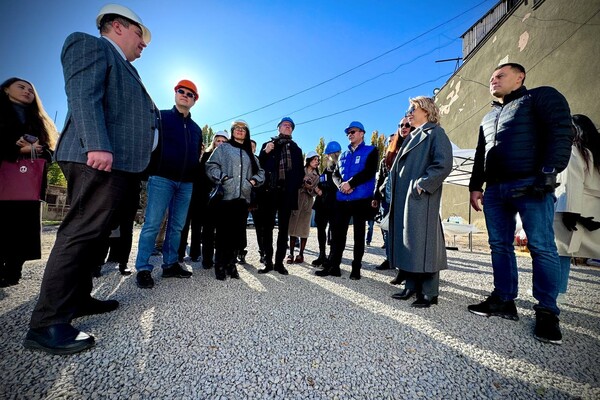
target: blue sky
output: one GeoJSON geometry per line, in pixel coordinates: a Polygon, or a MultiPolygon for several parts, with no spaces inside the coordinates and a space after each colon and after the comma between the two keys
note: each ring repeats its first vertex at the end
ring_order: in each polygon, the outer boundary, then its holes
{"type": "MultiPolygon", "coordinates": [[[[411,96],[432,95],[434,88],[442,86],[455,69],[455,62],[438,63],[434,61],[463,56],[460,35],[496,4],[498,0],[427,1],[336,1],[332,0],[284,1],[180,1],[132,0],[119,2],[135,11],[152,32],[152,41],[134,64],[158,107],[162,110],[173,106],[173,87],[179,79],[192,79],[199,88],[200,98],[192,112],[194,120],[201,125],[209,124],[215,130],[227,128],[234,117],[262,108],[241,117],[249,123],[252,136],[260,145],[276,133],[276,123],[282,116],[291,115],[297,126],[293,136],[305,152],[313,150],[321,137],[347,144],[343,130],[353,119],[364,123],[368,138],[373,130],[388,134],[394,132],[411,96]]],[[[64,40],[71,32],[80,31],[96,35],[95,17],[106,1],[37,0],[33,1],[2,1],[0,8],[0,24],[2,28],[0,80],[17,75],[35,84],[49,116],[56,117],[57,128],[62,129],[67,109],[60,55],[64,40]]]]}

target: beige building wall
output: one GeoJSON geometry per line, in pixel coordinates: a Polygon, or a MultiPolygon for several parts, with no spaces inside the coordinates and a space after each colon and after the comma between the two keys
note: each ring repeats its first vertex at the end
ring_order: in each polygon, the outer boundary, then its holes
{"type": "MultiPolygon", "coordinates": [[[[466,57],[462,65],[437,94],[436,101],[442,112],[442,125],[452,141],[462,148],[476,148],[479,125],[483,117],[490,109],[490,104],[493,99],[488,90],[488,82],[494,67],[505,62],[516,62],[522,64],[527,70],[525,85],[530,88],[541,86],[553,86],[566,96],[573,114],[586,114],[600,127],[600,0],[545,0],[534,9],[534,0],[524,1],[493,30],[477,49],[466,57]]],[[[469,208],[469,193],[467,188],[444,184],[442,218],[457,214],[468,220],[469,208]]],[[[472,220],[478,227],[485,228],[483,214],[472,211],[472,220]]]]}

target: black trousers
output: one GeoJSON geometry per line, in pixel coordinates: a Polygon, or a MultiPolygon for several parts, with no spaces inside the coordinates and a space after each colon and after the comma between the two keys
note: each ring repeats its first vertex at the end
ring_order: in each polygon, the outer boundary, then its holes
{"type": "Polygon", "coordinates": [[[248,205],[244,199],[238,199],[229,201],[221,201],[217,207],[220,218],[219,222],[216,226],[215,255],[216,264],[224,267],[233,262],[236,250],[240,250],[245,240],[246,232],[246,223],[248,212],[248,205]]]}
{"type": "MultiPolygon", "coordinates": [[[[194,259],[198,258],[201,254],[202,233],[203,219],[203,213],[206,208],[206,202],[203,198],[201,199],[199,194],[193,193],[192,195],[186,220],[181,233],[180,245],[178,249],[178,256],[181,261],[185,257],[185,253],[189,232],[191,227],[190,257],[194,259]]],[[[196,186],[198,183],[194,183],[196,186]]]]}
{"type": "Polygon", "coordinates": [[[115,224],[115,219],[121,203],[126,199],[131,190],[137,190],[136,183],[140,180],[137,174],[118,171],[109,172],[99,171],[84,164],[68,162],[60,162],[59,164],[68,182],[68,197],[70,201],[70,208],[57,232],[56,240],[45,269],[39,298],[33,312],[30,324],[31,328],[38,328],[63,323],[70,323],[76,310],[90,295],[92,287],[92,271],[97,262],[99,244],[106,240],[115,224]]]}
{"type": "Polygon", "coordinates": [[[215,249],[215,231],[218,220],[221,223],[220,215],[218,213],[218,208],[212,205],[207,205],[206,209],[206,213],[202,221],[202,229],[201,238],[202,246],[201,250],[202,254],[202,264],[212,266],[215,249]]]}
{"type": "Polygon", "coordinates": [[[326,256],[327,240],[327,226],[331,223],[334,210],[332,209],[319,208],[315,210],[315,222],[317,229],[317,235],[319,250],[319,254],[326,256]]]}
{"type": "Polygon", "coordinates": [[[343,254],[346,244],[348,227],[351,217],[353,221],[354,237],[354,245],[352,266],[360,267],[361,265],[365,247],[365,225],[370,213],[372,213],[371,204],[371,199],[363,199],[352,201],[336,201],[336,205],[332,223],[332,230],[331,253],[329,259],[331,266],[338,267],[341,263],[343,254]]]}
{"type": "Polygon", "coordinates": [[[259,202],[258,209],[261,233],[259,235],[262,239],[263,252],[264,252],[266,265],[272,265],[273,261],[273,233],[276,216],[278,221],[278,231],[274,264],[277,265],[283,265],[283,261],[287,252],[288,236],[289,221],[292,210],[287,203],[286,193],[283,190],[274,192],[264,193],[259,202]]]}
{"type": "Polygon", "coordinates": [[[141,183],[138,179],[136,186],[132,186],[132,190],[127,192],[125,201],[122,203],[121,208],[118,213],[117,221],[119,230],[119,237],[110,237],[108,241],[110,249],[110,252],[108,256],[109,260],[118,262],[118,263],[127,265],[131,251],[133,236],[133,227],[140,201],[141,183]]]}

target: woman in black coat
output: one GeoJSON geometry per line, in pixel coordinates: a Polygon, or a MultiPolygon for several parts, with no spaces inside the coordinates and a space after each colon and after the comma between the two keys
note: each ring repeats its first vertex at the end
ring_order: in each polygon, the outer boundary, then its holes
{"type": "MultiPolygon", "coordinates": [[[[35,89],[31,83],[19,78],[10,78],[1,84],[0,105],[0,162],[14,162],[22,158],[30,158],[32,150],[40,157],[50,162],[57,135],[56,128],[44,109],[35,89]]],[[[19,284],[22,268],[25,260],[41,259],[41,204],[40,200],[28,201],[0,201],[0,214],[3,221],[0,231],[0,288],[19,284]]],[[[45,199],[45,170],[40,198],[45,199]]]]}

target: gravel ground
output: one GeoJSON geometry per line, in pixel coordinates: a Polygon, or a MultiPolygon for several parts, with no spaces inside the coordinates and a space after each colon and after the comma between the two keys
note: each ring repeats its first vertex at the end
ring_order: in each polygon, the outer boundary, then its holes
{"type": "MultiPolygon", "coordinates": [[[[581,265],[572,269],[569,292],[562,307],[563,346],[542,344],[532,338],[534,315],[532,310],[530,258],[518,257],[522,285],[517,305],[521,318],[518,322],[495,318],[488,319],[468,313],[466,306],[484,299],[492,285],[489,255],[479,239],[471,253],[459,242],[460,251],[448,251],[449,269],[441,274],[440,304],[429,309],[413,309],[409,303],[389,298],[400,289],[387,283],[396,273],[374,269],[382,260],[381,237],[377,232],[363,262],[363,278],[359,281],[349,281],[349,259],[345,257],[342,278],[316,278],[309,263],[315,258],[316,232],[312,232],[304,264],[289,266],[290,276],[256,274],[260,266],[255,246],[249,246],[248,264],[239,268],[241,280],[215,281],[213,270],[203,270],[199,263],[185,262],[195,275],[190,279],[161,279],[160,268],[154,270],[155,289],[143,290],[136,288],[134,277],[121,277],[114,264],[104,265],[103,276],[95,280],[93,296],[102,299],[116,299],[122,304],[116,312],[77,319],[73,325],[96,336],[97,344],[94,349],[73,356],[54,356],[23,350],[22,343],[40,286],[43,268],[54,239],[55,228],[44,230],[44,260],[27,262],[20,285],[0,290],[0,399],[238,399],[247,398],[292,399],[527,399],[600,398],[600,269],[581,265]]],[[[255,244],[254,230],[248,229],[248,243],[255,244]]],[[[153,264],[159,267],[161,259],[156,257],[153,264]]],[[[351,257],[351,245],[344,256],[351,257]]],[[[131,264],[137,254],[133,248],[131,264]]]]}

